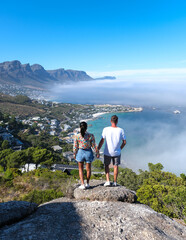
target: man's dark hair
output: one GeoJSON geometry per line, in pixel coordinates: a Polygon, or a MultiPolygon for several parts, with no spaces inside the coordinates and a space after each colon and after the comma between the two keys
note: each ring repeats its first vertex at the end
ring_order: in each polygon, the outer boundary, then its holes
{"type": "Polygon", "coordinates": [[[115,123],[116,125],[118,122],[118,117],[115,115],[114,114],[111,118],[111,122],[115,123]]]}

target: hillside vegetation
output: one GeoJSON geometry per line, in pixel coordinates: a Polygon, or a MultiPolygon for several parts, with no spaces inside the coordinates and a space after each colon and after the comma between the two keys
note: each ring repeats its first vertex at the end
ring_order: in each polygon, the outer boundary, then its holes
{"type": "Polygon", "coordinates": [[[56,118],[61,121],[67,119],[66,115],[70,114],[73,111],[80,110],[88,108],[87,107],[86,105],[66,104],[64,103],[52,104],[52,102],[47,102],[43,101],[43,104],[42,104],[35,100],[31,100],[29,97],[22,95],[18,95],[14,97],[9,95],[6,95],[1,93],[0,96],[0,111],[4,114],[6,114],[23,117],[33,116],[37,115],[43,117],[49,117],[56,118]]]}
{"type": "MultiPolygon", "coordinates": [[[[134,173],[131,169],[125,168],[126,169],[120,168],[120,171],[118,179],[118,183],[132,190],[137,190],[138,201],[148,205],[156,211],[163,213],[170,217],[184,220],[186,223],[186,175],[183,174],[179,177],[171,173],[162,171],[163,167],[160,163],[156,164],[149,163],[149,171],[142,171],[141,169],[139,174],[134,173]]],[[[67,196],[70,188],[79,178],[78,174],[78,170],[73,170],[69,176],[61,171],[52,172],[50,169],[38,169],[33,171],[22,173],[17,168],[6,168],[6,172],[2,166],[1,168],[0,175],[0,189],[1,201],[20,200],[24,200],[38,203],[39,204],[58,197],[67,196]]],[[[91,179],[105,179],[105,175],[97,174],[93,174],[91,179]]]]}

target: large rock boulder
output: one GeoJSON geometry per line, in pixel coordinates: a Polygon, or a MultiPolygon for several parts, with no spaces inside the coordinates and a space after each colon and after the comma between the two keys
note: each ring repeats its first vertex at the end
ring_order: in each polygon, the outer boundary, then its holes
{"type": "Polygon", "coordinates": [[[95,240],[106,239],[110,240],[114,239],[147,240],[182,240],[186,239],[186,228],[164,215],[156,212],[147,206],[140,204],[132,204],[124,202],[96,201],[80,200],[82,201],[63,198],[57,199],[38,207],[38,210],[31,215],[19,222],[15,224],[1,228],[0,233],[0,240],[8,240],[12,239],[17,240],[27,239],[34,240],[43,240],[47,239],[54,240],[64,240],[68,239],[79,240],[95,240]]]}
{"type": "Polygon", "coordinates": [[[23,201],[9,201],[11,202],[0,203],[0,227],[5,225],[13,223],[25,217],[34,212],[37,208],[37,204],[23,201]]]}
{"type": "Polygon", "coordinates": [[[102,186],[104,185],[103,181],[98,180],[94,180],[90,182],[90,188],[85,190],[79,189],[78,186],[75,188],[74,192],[74,196],[77,200],[78,199],[84,200],[82,199],[90,200],[109,201],[119,201],[132,203],[136,202],[137,198],[135,192],[128,189],[123,186],[111,187],[106,187],[102,186]]]}

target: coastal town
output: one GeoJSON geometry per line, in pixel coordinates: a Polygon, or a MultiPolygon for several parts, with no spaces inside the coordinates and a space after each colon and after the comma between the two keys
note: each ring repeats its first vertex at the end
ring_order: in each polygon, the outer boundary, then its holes
{"type": "Polygon", "coordinates": [[[74,162],[72,147],[75,135],[79,132],[79,123],[82,121],[87,121],[94,120],[100,117],[105,114],[110,113],[133,112],[140,112],[144,110],[140,106],[139,108],[135,107],[120,105],[112,105],[108,104],[96,105],[84,105],[78,104],[76,105],[59,103],[43,100],[32,100],[33,104],[38,104],[44,109],[46,109],[45,114],[41,113],[42,114],[24,116],[24,115],[11,116],[1,119],[0,124],[0,138],[2,143],[6,142],[11,149],[15,151],[21,150],[30,147],[29,145],[25,144],[24,140],[27,139],[34,138],[39,139],[40,135],[44,134],[55,140],[56,144],[49,146],[53,151],[60,153],[63,159],[66,159],[67,162],[74,162]],[[17,133],[10,124],[16,126],[20,125],[22,127],[17,127],[17,133]],[[65,143],[67,147],[63,148],[65,143]],[[63,112],[62,107],[64,110],[63,112]]]}

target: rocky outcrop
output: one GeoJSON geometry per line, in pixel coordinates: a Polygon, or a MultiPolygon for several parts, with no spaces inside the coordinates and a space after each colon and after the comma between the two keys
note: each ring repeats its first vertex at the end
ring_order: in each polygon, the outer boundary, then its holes
{"type": "Polygon", "coordinates": [[[37,64],[32,65],[28,64],[23,64],[22,65],[20,61],[14,60],[16,61],[9,61],[1,63],[0,64],[0,83],[7,84],[15,84],[27,86],[41,87],[45,88],[49,86],[49,84],[60,83],[65,83],[70,81],[74,82],[75,81],[85,81],[92,80],[92,78],[86,74],[87,73],[83,71],[69,70],[62,69],[52,70],[45,70],[41,65],[37,64]]]}
{"type": "Polygon", "coordinates": [[[103,187],[104,184],[103,181],[102,181],[95,180],[91,181],[91,188],[83,191],[81,189],[77,188],[75,188],[74,192],[74,196],[76,199],[83,200],[83,199],[90,200],[109,201],[119,201],[133,203],[137,201],[137,197],[134,191],[132,191],[128,189],[123,186],[118,185],[117,187],[103,187]]]}
{"type": "MultiPolygon", "coordinates": [[[[11,239],[18,240],[26,239],[35,240],[43,240],[47,239],[54,240],[64,240],[68,239],[77,240],[98,240],[102,239],[113,240],[125,239],[134,240],[182,240],[186,239],[186,227],[178,223],[166,216],[156,212],[146,205],[135,203],[136,199],[136,193],[121,186],[113,187],[104,187],[102,181],[92,180],[90,189],[85,190],[81,190],[76,187],[79,185],[73,186],[68,193],[76,198],[63,198],[57,199],[39,206],[35,212],[18,222],[11,225],[4,226],[0,228],[0,240],[7,240],[11,239]]],[[[18,220],[17,215],[20,219],[28,214],[19,215],[25,208],[25,212],[35,210],[36,206],[29,203],[21,202],[2,203],[0,210],[0,218],[4,219],[4,223],[11,223],[6,219],[8,215],[10,219],[18,220]],[[28,205],[32,206],[27,208],[28,205]],[[12,210],[12,215],[10,214],[12,210]]]]}
{"type": "Polygon", "coordinates": [[[5,225],[13,223],[29,215],[34,212],[37,208],[37,204],[23,201],[9,201],[11,202],[0,203],[0,227],[4,226],[5,225]]]}
{"type": "Polygon", "coordinates": [[[19,222],[10,226],[6,226],[0,229],[0,240],[8,240],[12,239],[17,240],[27,239],[34,240],[42,240],[46,239],[55,240],[67,240],[65,239],[82,240],[89,239],[95,240],[106,239],[110,240],[114,239],[147,240],[181,240],[186,239],[186,228],[167,217],[154,211],[145,205],[139,204],[132,204],[124,202],[75,200],[64,198],[60,198],[40,206],[36,212],[19,222]]]}
{"type": "Polygon", "coordinates": [[[91,77],[86,74],[87,73],[83,71],[67,70],[66,70],[62,68],[61,69],[53,70],[49,70],[47,71],[51,76],[59,81],[67,82],[70,81],[83,81],[94,80],[91,77]]]}

